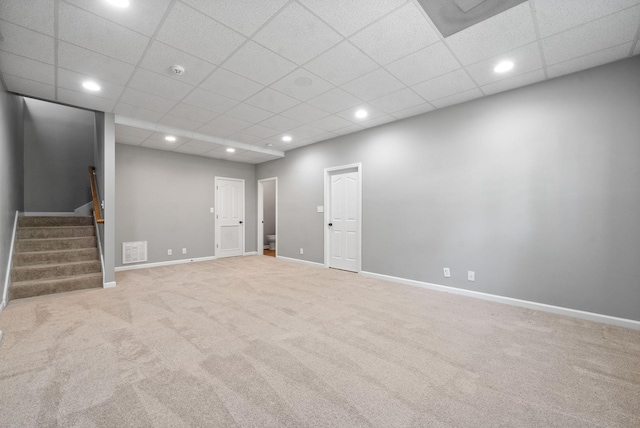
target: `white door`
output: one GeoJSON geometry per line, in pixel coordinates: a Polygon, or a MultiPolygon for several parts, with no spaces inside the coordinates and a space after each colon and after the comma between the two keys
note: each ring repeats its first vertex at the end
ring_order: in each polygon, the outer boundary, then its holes
{"type": "Polygon", "coordinates": [[[360,197],[359,172],[351,170],[347,172],[337,172],[329,175],[329,205],[328,209],[329,255],[328,267],[358,272],[359,268],[360,241],[359,237],[360,197]]]}
{"type": "Polygon", "coordinates": [[[244,251],[244,180],[215,177],[216,195],[216,226],[215,230],[216,242],[216,249],[215,253],[216,257],[226,257],[243,255],[244,251]]]}

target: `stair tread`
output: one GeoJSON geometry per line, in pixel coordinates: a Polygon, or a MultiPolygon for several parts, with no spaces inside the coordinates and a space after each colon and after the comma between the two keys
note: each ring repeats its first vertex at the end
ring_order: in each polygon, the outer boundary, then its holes
{"type": "Polygon", "coordinates": [[[84,228],[89,228],[93,229],[95,227],[91,225],[65,225],[63,226],[22,226],[19,228],[20,230],[35,229],[65,229],[84,228]]]}
{"type": "Polygon", "coordinates": [[[11,269],[20,270],[24,270],[42,268],[49,268],[61,266],[79,265],[86,264],[90,264],[99,263],[98,258],[93,260],[85,260],[69,262],[59,263],[47,263],[28,265],[15,266],[11,269]]]}
{"type": "Polygon", "coordinates": [[[33,251],[23,252],[18,253],[22,255],[38,254],[38,255],[46,253],[52,253],[59,254],[73,252],[86,252],[92,250],[98,251],[96,247],[88,247],[84,248],[74,248],[70,249],[52,250],[33,251]]]}
{"type": "Polygon", "coordinates": [[[93,239],[96,237],[94,236],[82,236],[78,237],[65,237],[43,238],[17,238],[16,241],[44,241],[63,240],[74,240],[89,239],[93,239]]]}
{"type": "Polygon", "coordinates": [[[102,273],[97,271],[96,273],[92,273],[77,275],[68,276],[45,279],[31,280],[12,282],[10,287],[17,287],[35,285],[40,284],[51,283],[64,282],[73,279],[73,280],[88,279],[93,279],[98,277],[102,278],[102,273]]]}

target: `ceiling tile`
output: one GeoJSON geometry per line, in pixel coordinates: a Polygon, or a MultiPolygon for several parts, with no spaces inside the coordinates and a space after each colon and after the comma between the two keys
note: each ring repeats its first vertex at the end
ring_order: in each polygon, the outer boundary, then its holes
{"type": "Polygon", "coordinates": [[[152,131],[120,124],[116,124],[115,129],[116,135],[126,135],[140,138],[145,139],[154,133],[152,131]]]}
{"type": "Polygon", "coordinates": [[[638,0],[617,0],[595,1],[573,0],[536,0],[532,2],[538,23],[538,27],[541,37],[546,37],[572,28],[589,22],[638,4],[638,0]]]}
{"type": "Polygon", "coordinates": [[[254,40],[286,58],[300,65],[308,61],[342,40],[341,36],[297,3],[292,2],[254,36],[254,40]]]}
{"type": "Polygon", "coordinates": [[[235,100],[243,100],[263,89],[265,86],[253,81],[245,78],[222,68],[219,68],[206,80],[199,86],[201,87],[235,100]]]}
{"type": "Polygon", "coordinates": [[[356,78],[378,67],[376,63],[350,43],[346,41],[334,47],[317,58],[305,65],[305,68],[332,83],[336,85],[340,85],[356,78]]]}
{"type": "Polygon", "coordinates": [[[335,134],[340,135],[345,135],[359,131],[360,131],[366,128],[359,125],[354,124],[350,125],[350,126],[333,131],[335,134]]]}
{"type": "Polygon", "coordinates": [[[420,82],[428,80],[460,68],[460,65],[443,43],[439,42],[390,64],[385,68],[407,85],[413,85],[420,82]]]}
{"type": "Polygon", "coordinates": [[[361,122],[361,125],[365,127],[366,128],[370,128],[392,122],[396,120],[396,118],[390,115],[383,115],[381,116],[376,118],[361,122]]]}
{"type": "Polygon", "coordinates": [[[183,103],[179,103],[171,110],[170,110],[168,114],[173,116],[182,118],[198,122],[202,122],[200,126],[205,123],[208,122],[218,116],[218,113],[217,113],[187,104],[183,103]]]}
{"type": "Polygon", "coordinates": [[[293,119],[302,123],[308,123],[319,119],[328,115],[329,113],[310,105],[306,103],[302,103],[286,111],[281,113],[281,115],[289,118],[293,119]]]}
{"type": "Polygon", "coordinates": [[[228,110],[238,104],[238,102],[221,95],[199,88],[197,88],[181,101],[199,108],[218,113],[222,113],[228,110]]]}
{"type": "Polygon", "coordinates": [[[247,128],[252,125],[252,123],[241,119],[225,115],[226,116],[220,116],[214,119],[207,124],[200,128],[201,130],[214,128],[220,128],[224,130],[232,131],[236,132],[247,128]]]}
{"type": "Polygon", "coordinates": [[[538,43],[536,42],[516,49],[512,51],[479,62],[465,67],[473,79],[480,85],[484,85],[543,68],[542,59],[538,43]],[[507,73],[502,74],[494,72],[494,67],[503,60],[508,60],[514,62],[514,68],[507,73]]]}
{"type": "Polygon", "coordinates": [[[430,103],[438,108],[443,108],[452,105],[461,103],[472,100],[478,98],[482,96],[482,92],[478,89],[471,89],[471,90],[440,99],[440,100],[433,101],[430,103]]]}
{"type": "Polygon", "coordinates": [[[434,110],[435,108],[430,104],[424,104],[418,106],[412,107],[402,110],[393,113],[392,115],[398,119],[402,119],[426,113],[434,110]]]}
{"type": "Polygon", "coordinates": [[[67,89],[59,87],[57,93],[57,101],[71,105],[99,111],[111,111],[117,101],[67,89]]]}
{"type": "Polygon", "coordinates": [[[231,140],[248,144],[252,144],[263,140],[263,137],[258,136],[250,134],[243,132],[237,132],[239,133],[234,133],[228,136],[227,138],[231,140]]]}
{"type": "Polygon", "coordinates": [[[54,36],[54,22],[51,18],[54,11],[54,3],[50,0],[32,0],[26,1],[0,1],[0,17],[5,20],[12,22],[26,28],[46,34],[50,36],[54,36]]]}
{"type": "Polygon", "coordinates": [[[632,42],[628,42],[620,45],[582,56],[556,64],[547,67],[548,77],[552,78],[586,69],[614,61],[627,57],[632,44],[632,42]]]}
{"type": "Polygon", "coordinates": [[[276,114],[288,109],[300,103],[301,102],[287,95],[281,93],[270,88],[266,88],[260,92],[245,101],[245,102],[276,114]]]}
{"type": "Polygon", "coordinates": [[[318,120],[311,123],[312,126],[322,129],[326,131],[333,131],[349,126],[353,124],[352,122],[335,115],[331,115],[318,120]]]}
{"type": "Polygon", "coordinates": [[[378,69],[362,76],[342,86],[342,88],[359,98],[366,101],[382,96],[400,89],[404,87],[404,84],[398,80],[383,68],[378,68],[378,69]]]}
{"type": "Polygon", "coordinates": [[[353,0],[341,2],[340,7],[336,7],[335,3],[324,0],[301,0],[302,3],[323,19],[330,25],[345,36],[349,36],[374,21],[380,18],[389,12],[405,3],[405,0],[353,0]]]}
{"type": "Polygon", "coordinates": [[[120,144],[135,145],[139,145],[143,143],[146,138],[139,137],[121,134],[117,133],[116,131],[115,138],[115,142],[120,144]]]}
{"type": "Polygon", "coordinates": [[[155,111],[166,114],[177,102],[156,95],[130,88],[125,88],[119,101],[130,105],[140,107],[144,109],[155,111]]]}
{"type": "Polygon", "coordinates": [[[548,65],[554,64],[584,55],[599,51],[625,42],[629,42],[635,39],[640,19],[640,5],[630,10],[620,12],[550,37],[542,40],[543,50],[548,65]]]}
{"type": "Polygon", "coordinates": [[[52,65],[20,56],[4,51],[0,51],[0,69],[3,73],[21,77],[27,79],[44,83],[50,85],[55,85],[55,70],[52,65]]]}
{"type": "Polygon", "coordinates": [[[54,40],[53,38],[31,30],[12,24],[8,22],[2,21],[1,31],[3,36],[0,42],[0,50],[9,52],[53,65],[54,63],[54,40]]]}
{"type": "Polygon", "coordinates": [[[403,7],[397,10],[375,23],[350,38],[351,42],[362,49],[368,55],[381,64],[386,64],[419,50],[440,40],[439,36],[427,21],[420,10],[412,3],[408,3],[403,7]]]}
{"type": "Polygon", "coordinates": [[[465,70],[460,69],[419,84],[413,86],[412,89],[428,101],[439,99],[472,89],[477,87],[468,75],[465,70]]]}
{"type": "Polygon", "coordinates": [[[274,115],[274,113],[267,111],[257,107],[242,103],[243,104],[239,104],[226,112],[225,115],[230,116],[254,123],[260,122],[274,115]]]}
{"type": "Polygon", "coordinates": [[[370,101],[371,104],[378,109],[387,113],[391,113],[420,105],[425,103],[425,100],[410,89],[406,88],[370,101]]]}
{"type": "Polygon", "coordinates": [[[198,129],[206,123],[202,121],[196,121],[188,119],[181,117],[172,116],[171,114],[167,114],[160,119],[158,123],[168,126],[176,128],[189,130],[194,131],[198,129]]]}
{"type": "Polygon", "coordinates": [[[58,34],[60,39],[85,48],[131,64],[136,64],[143,53],[149,41],[149,38],[129,29],[60,1],[59,6],[58,34]]]}
{"type": "Polygon", "coordinates": [[[272,137],[275,135],[280,134],[280,131],[265,126],[259,125],[254,125],[247,128],[242,131],[242,132],[262,138],[267,138],[272,137]]]}
{"type": "Polygon", "coordinates": [[[341,112],[337,113],[337,116],[356,124],[364,126],[364,122],[369,121],[383,116],[386,114],[380,110],[369,104],[365,104],[363,103],[355,107],[347,109],[341,112]],[[367,110],[367,117],[363,119],[355,116],[356,111],[362,109],[367,110]]]}
{"type": "Polygon", "coordinates": [[[58,66],[70,70],[98,79],[122,85],[126,84],[130,78],[134,70],[134,66],[101,54],[62,41],[58,42],[58,66]]]}
{"type": "Polygon", "coordinates": [[[332,90],[308,101],[308,103],[316,107],[331,113],[335,113],[359,104],[363,101],[339,88],[336,88],[332,90]]]}
{"type": "Polygon", "coordinates": [[[521,87],[541,81],[546,79],[544,71],[540,69],[501,80],[497,82],[482,86],[481,88],[484,93],[488,95],[506,91],[514,88],[521,87]]]}
{"type": "Polygon", "coordinates": [[[245,77],[266,85],[268,85],[282,78],[296,68],[295,64],[285,59],[273,52],[255,43],[250,41],[235,53],[224,65],[225,68],[245,77]]]}
{"type": "Polygon", "coordinates": [[[8,90],[20,94],[37,98],[55,100],[55,88],[54,86],[30,80],[17,76],[5,74],[3,76],[8,90]]]}
{"type": "Polygon", "coordinates": [[[193,86],[198,84],[213,72],[216,66],[183,51],[172,47],[160,42],[155,41],[147,52],[141,64],[141,67],[159,74],[167,74],[193,86]],[[181,76],[174,76],[170,68],[174,65],[179,65],[185,68],[185,73],[181,76]]]}
{"type": "Polygon", "coordinates": [[[128,87],[157,95],[169,99],[178,101],[185,97],[189,92],[193,90],[193,86],[187,84],[179,80],[179,77],[166,76],[142,69],[138,69],[129,83],[128,87]]]}
{"type": "MultiPolygon", "coordinates": [[[[136,106],[126,103],[120,101],[116,105],[112,111],[116,114],[133,118],[147,121],[154,122],[158,121],[165,113],[147,109],[142,107],[136,106]]],[[[126,88],[123,94],[127,92],[126,88]]]]}
{"type": "Polygon", "coordinates": [[[204,125],[196,131],[201,133],[223,138],[235,132],[232,130],[220,128],[217,123],[213,124],[209,123],[204,125]]]}
{"type": "Polygon", "coordinates": [[[149,36],[153,35],[156,29],[167,10],[171,0],[138,0],[132,1],[126,10],[111,6],[107,2],[103,1],[71,0],[64,0],[67,2],[128,28],[149,36]]]}
{"type": "Polygon", "coordinates": [[[529,2],[525,2],[506,11],[450,36],[445,40],[464,66],[507,52],[536,40],[536,36],[533,19],[529,2]]]}
{"type": "Polygon", "coordinates": [[[245,41],[245,37],[182,3],[176,2],[157,35],[158,40],[213,64],[220,64],[245,41]]]}
{"type": "Polygon", "coordinates": [[[304,125],[295,129],[291,130],[289,134],[295,139],[291,144],[295,144],[295,140],[300,140],[306,138],[311,138],[320,135],[324,134],[328,131],[309,125],[304,125]]]}
{"type": "Polygon", "coordinates": [[[80,94],[85,94],[89,97],[96,97],[116,101],[120,96],[124,88],[123,86],[108,82],[102,81],[98,79],[91,79],[101,86],[100,92],[93,93],[86,91],[82,86],[82,82],[88,79],[90,77],[63,69],[58,69],[58,87],[68,89],[80,94]]]}
{"type": "Polygon", "coordinates": [[[279,131],[284,132],[302,125],[302,123],[290,118],[278,115],[269,118],[261,122],[260,124],[267,127],[275,129],[279,131]]]}
{"type": "Polygon", "coordinates": [[[270,86],[281,92],[301,101],[305,101],[313,97],[332,89],[334,86],[328,82],[303,68],[299,68],[270,86]]]}
{"type": "Polygon", "coordinates": [[[251,35],[255,32],[281,8],[289,1],[287,0],[250,0],[234,1],[230,0],[222,1],[200,0],[183,0],[184,2],[222,23],[247,36],[251,35]]]}

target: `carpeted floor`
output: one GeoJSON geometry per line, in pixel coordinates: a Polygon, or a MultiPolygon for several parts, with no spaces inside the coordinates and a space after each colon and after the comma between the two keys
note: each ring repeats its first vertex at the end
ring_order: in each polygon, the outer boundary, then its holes
{"type": "Polygon", "coordinates": [[[259,255],[118,273],[116,289],[94,289],[12,301],[0,316],[0,328],[5,334],[0,349],[0,427],[549,427],[640,427],[640,332],[474,299],[375,280],[340,271],[305,266],[259,255]]]}

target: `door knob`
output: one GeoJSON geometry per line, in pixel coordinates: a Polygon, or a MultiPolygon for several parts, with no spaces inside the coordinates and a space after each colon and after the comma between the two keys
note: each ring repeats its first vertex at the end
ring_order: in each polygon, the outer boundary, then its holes
{"type": "Polygon", "coordinates": [[[239,221],[240,224],[243,224],[243,221],[239,221]]]}
{"type": "Polygon", "coordinates": [[[330,227],[334,225],[332,223],[328,223],[328,227],[329,225],[330,227]]]}

